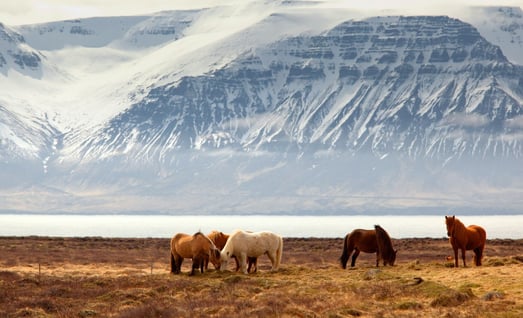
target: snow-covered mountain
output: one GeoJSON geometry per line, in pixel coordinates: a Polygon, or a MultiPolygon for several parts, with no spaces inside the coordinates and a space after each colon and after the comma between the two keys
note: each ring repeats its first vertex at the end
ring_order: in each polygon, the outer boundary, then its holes
{"type": "Polygon", "coordinates": [[[0,25],[0,167],[3,210],[42,211],[251,213],[298,212],[339,213],[399,211],[447,211],[454,208],[466,212],[521,212],[523,137],[523,68],[521,61],[523,14],[520,8],[469,8],[458,15],[366,16],[357,11],[311,8],[296,1],[250,7],[215,7],[198,10],[161,12],[153,15],[84,19],[14,27],[0,25]]]}

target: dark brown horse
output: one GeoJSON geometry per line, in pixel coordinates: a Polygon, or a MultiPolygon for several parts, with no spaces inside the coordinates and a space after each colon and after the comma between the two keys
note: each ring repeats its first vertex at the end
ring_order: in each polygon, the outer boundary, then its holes
{"type": "Polygon", "coordinates": [[[202,274],[204,271],[204,265],[210,260],[218,270],[220,267],[220,252],[211,240],[201,232],[198,232],[191,236],[187,234],[181,233],[176,234],[171,240],[171,273],[178,274],[181,272],[181,268],[184,258],[191,258],[193,263],[190,275],[194,275],[196,269],[200,268],[202,274]]]}
{"type": "Polygon", "coordinates": [[[454,251],[455,267],[458,267],[458,250],[462,249],[462,258],[464,267],[466,267],[466,250],[473,250],[475,255],[475,262],[476,266],[481,266],[482,257],[486,241],[486,232],[482,227],[475,225],[471,225],[467,227],[458,219],[454,216],[445,216],[445,221],[450,243],[454,251]]]}
{"type": "MultiPolygon", "coordinates": [[[[214,230],[207,235],[220,251],[222,250],[226,243],[229,237],[229,235],[219,231],[214,230]]],[[[254,267],[253,272],[257,272],[257,257],[247,257],[248,267],[247,272],[249,273],[251,272],[251,268],[254,267]]],[[[235,256],[232,257],[235,259],[236,265],[236,272],[239,270],[240,266],[239,262],[235,256]]],[[[207,263],[205,267],[207,268],[207,263]]]]}
{"type": "Polygon", "coordinates": [[[350,233],[345,236],[343,250],[340,260],[342,268],[345,269],[350,255],[352,255],[351,267],[354,267],[357,258],[361,252],[372,253],[376,253],[376,265],[378,268],[380,259],[382,259],[384,266],[389,265],[393,266],[396,258],[397,251],[393,249],[391,240],[387,232],[377,224],[374,230],[355,229],[350,233]]]}

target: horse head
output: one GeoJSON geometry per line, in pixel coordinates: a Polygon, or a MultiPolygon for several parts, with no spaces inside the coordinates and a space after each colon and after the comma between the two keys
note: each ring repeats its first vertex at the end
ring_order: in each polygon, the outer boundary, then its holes
{"type": "Polygon", "coordinates": [[[447,216],[445,216],[445,220],[447,231],[447,236],[451,238],[454,233],[454,227],[455,219],[455,215],[451,216],[453,217],[447,216]]]}
{"type": "Polygon", "coordinates": [[[220,270],[227,269],[228,265],[228,262],[231,257],[232,257],[232,253],[230,251],[226,250],[222,250],[220,253],[221,268],[222,269],[220,270]]]}
{"type": "Polygon", "coordinates": [[[394,266],[394,263],[396,259],[397,251],[399,250],[395,249],[397,250],[392,250],[392,251],[388,257],[388,259],[383,261],[385,266],[387,265],[394,266]]]}
{"type": "Polygon", "coordinates": [[[223,249],[229,237],[230,236],[220,231],[214,230],[208,234],[208,236],[218,249],[223,249]]]}
{"type": "Polygon", "coordinates": [[[215,269],[219,270],[221,267],[221,254],[219,249],[213,244],[210,249],[209,254],[209,259],[215,268],[215,269]]]}

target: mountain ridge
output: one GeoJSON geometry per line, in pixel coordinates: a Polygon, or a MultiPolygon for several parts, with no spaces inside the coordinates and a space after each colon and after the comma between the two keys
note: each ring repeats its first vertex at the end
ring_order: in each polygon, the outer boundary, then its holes
{"type": "MultiPolygon", "coordinates": [[[[39,56],[44,81],[52,69],[48,90],[38,86],[40,76],[25,75],[23,80],[35,87],[33,100],[42,101],[40,106],[20,98],[0,97],[1,151],[5,209],[19,209],[29,188],[40,197],[23,208],[68,211],[131,211],[136,210],[222,212],[246,211],[250,213],[312,211],[359,211],[454,208],[485,210],[498,205],[505,211],[518,211],[521,168],[523,117],[523,67],[508,60],[501,48],[489,42],[471,25],[449,16],[394,16],[344,20],[334,25],[326,19],[318,22],[320,29],[298,23],[311,15],[272,12],[241,29],[230,27],[216,39],[204,43],[205,36],[195,33],[199,19],[217,13],[211,9],[202,11],[164,12],[150,16],[119,18],[121,28],[104,37],[88,25],[101,25],[97,18],[45,24],[43,37],[59,34],[61,25],[68,24],[69,32],[63,43],[76,43],[80,37],[88,36],[87,47],[71,47],[52,41],[39,43],[41,51],[30,51],[39,56]],[[261,39],[266,27],[277,21],[278,26],[295,25],[284,32],[261,39]],[[67,69],[75,62],[72,52],[84,59],[83,69],[67,69]],[[132,40],[137,33],[147,37],[143,42],[132,40]],[[91,63],[105,56],[110,57],[98,65],[91,63]],[[38,149],[30,154],[21,149],[38,149]],[[19,111],[22,104],[29,112],[19,111]],[[19,178],[21,169],[28,173],[19,178]]],[[[22,26],[17,29],[27,33],[14,38],[35,42],[41,26],[22,26]]],[[[18,68],[10,63],[15,69],[6,71],[1,82],[15,88],[18,68]]]]}

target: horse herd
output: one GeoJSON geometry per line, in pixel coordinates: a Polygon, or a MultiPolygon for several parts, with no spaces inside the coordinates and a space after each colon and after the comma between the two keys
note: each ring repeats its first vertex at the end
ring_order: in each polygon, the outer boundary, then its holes
{"type": "MultiPolygon", "coordinates": [[[[202,274],[207,268],[210,261],[216,269],[221,270],[227,269],[228,263],[233,258],[236,264],[236,271],[240,270],[245,274],[257,271],[257,258],[266,254],[272,263],[271,271],[277,271],[281,262],[283,247],[283,237],[269,231],[255,232],[237,230],[228,235],[218,231],[213,231],[207,235],[198,232],[193,235],[178,233],[171,240],[170,248],[171,254],[170,260],[171,268],[171,273],[179,275],[184,258],[192,258],[192,268],[189,275],[194,275],[198,268],[202,274]]],[[[375,224],[375,228],[370,230],[356,229],[346,235],[344,239],[342,254],[339,260],[342,268],[346,268],[348,261],[352,253],[351,266],[353,268],[360,252],[371,253],[376,253],[376,267],[382,260],[384,266],[388,265],[393,266],[396,259],[397,250],[394,249],[389,234],[380,226],[375,224]]],[[[455,267],[458,267],[458,253],[461,248],[463,264],[466,267],[465,250],[473,250],[476,265],[480,267],[486,240],[486,232],[482,227],[475,225],[466,226],[454,216],[444,216],[449,240],[454,252],[455,267]]]]}

